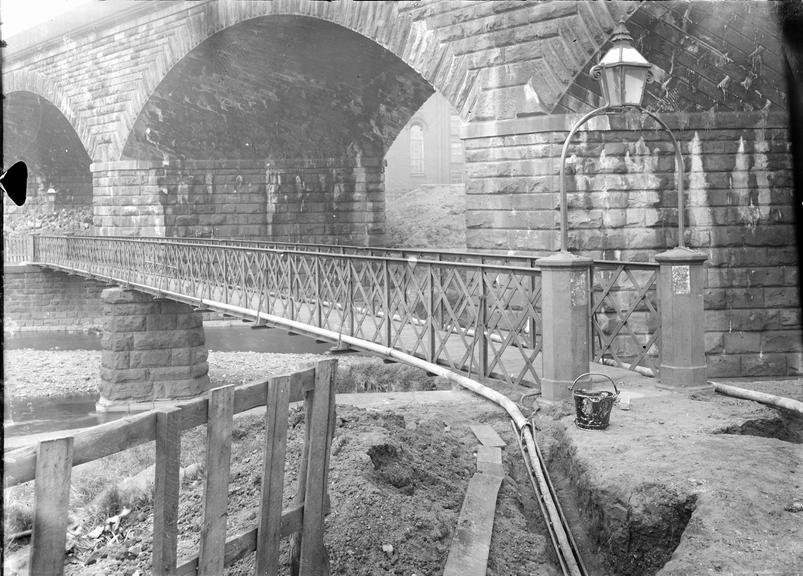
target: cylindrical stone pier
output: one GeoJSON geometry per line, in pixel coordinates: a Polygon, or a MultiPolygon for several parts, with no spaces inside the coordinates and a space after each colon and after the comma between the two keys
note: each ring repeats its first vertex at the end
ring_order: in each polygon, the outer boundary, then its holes
{"type": "Polygon", "coordinates": [[[593,260],[566,253],[559,253],[548,257],[536,260],[536,264],[541,270],[542,301],[543,367],[543,376],[541,381],[542,399],[549,401],[561,401],[570,397],[568,389],[576,377],[589,371],[589,269],[593,260]]]}
{"type": "Polygon", "coordinates": [[[703,264],[707,258],[704,254],[685,248],[676,248],[655,256],[655,260],[660,264],[659,288],[661,323],[661,360],[660,373],[661,385],[667,387],[698,387],[706,385],[705,328],[704,302],[703,291],[705,281],[703,264]]]}
{"type": "Polygon", "coordinates": [[[102,339],[102,358],[99,411],[127,410],[138,405],[145,408],[157,401],[194,397],[205,392],[210,388],[205,340],[201,315],[186,304],[167,300],[156,300],[146,293],[120,288],[106,288],[101,295],[104,305],[104,333],[102,339]]]}

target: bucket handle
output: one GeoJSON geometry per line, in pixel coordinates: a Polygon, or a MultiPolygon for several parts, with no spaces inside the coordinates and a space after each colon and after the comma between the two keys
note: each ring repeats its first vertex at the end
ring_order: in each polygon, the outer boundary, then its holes
{"type": "Polygon", "coordinates": [[[588,372],[580,375],[574,381],[568,388],[569,390],[573,392],[574,387],[581,378],[588,376],[601,376],[609,380],[615,391],[615,397],[618,397],[619,393],[618,389],[613,379],[609,376],[605,374],[599,373],[588,372]]]}

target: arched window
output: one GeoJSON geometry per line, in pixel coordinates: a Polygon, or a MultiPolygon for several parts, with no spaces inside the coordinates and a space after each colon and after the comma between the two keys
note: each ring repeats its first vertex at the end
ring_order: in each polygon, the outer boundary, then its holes
{"type": "Polygon", "coordinates": [[[424,140],[423,127],[419,124],[414,124],[410,129],[410,158],[411,174],[424,174],[424,140]]]}

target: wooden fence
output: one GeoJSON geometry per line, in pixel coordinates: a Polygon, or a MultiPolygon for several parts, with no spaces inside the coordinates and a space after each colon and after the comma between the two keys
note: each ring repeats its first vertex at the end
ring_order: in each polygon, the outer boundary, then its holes
{"type": "Polygon", "coordinates": [[[64,568],[71,468],[155,440],[156,448],[153,537],[153,575],[158,576],[186,575],[219,576],[226,567],[255,550],[256,575],[278,575],[280,538],[293,535],[300,540],[297,574],[308,576],[328,575],[328,559],[323,540],[323,523],[328,504],[328,468],[335,421],[334,384],[337,360],[319,361],[314,368],[239,387],[228,386],[211,390],[208,397],[91,428],[67,437],[47,441],[6,454],[4,488],[34,480],[34,517],[30,555],[30,574],[38,576],[63,575],[64,568]],[[266,434],[259,519],[256,528],[227,539],[226,526],[233,414],[266,405],[266,434]],[[177,564],[177,537],[181,432],[207,423],[206,477],[204,491],[204,512],[199,555],[177,564]],[[303,400],[305,408],[305,439],[298,477],[298,489],[290,509],[282,509],[289,403],[303,400]]]}

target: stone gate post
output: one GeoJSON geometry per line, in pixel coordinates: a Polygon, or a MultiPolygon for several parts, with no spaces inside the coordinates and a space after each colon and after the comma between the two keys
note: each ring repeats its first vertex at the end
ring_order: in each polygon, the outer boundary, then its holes
{"type": "Polygon", "coordinates": [[[543,341],[542,354],[543,359],[542,398],[548,401],[560,401],[569,398],[569,387],[577,376],[589,371],[589,296],[589,271],[593,260],[566,253],[559,253],[536,260],[536,265],[541,269],[543,341]]]}
{"type": "Polygon", "coordinates": [[[660,264],[659,281],[659,288],[661,323],[661,358],[660,373],[661,385],[669,387],[694,387],[706,385],[705,331],[703,290],[704,286],[704,273],[703,264],[707,258],[704,254],[685,248],[675,248],[655,256],[655,260],[660,264]]]}

